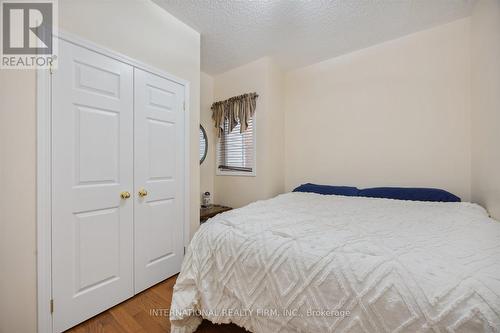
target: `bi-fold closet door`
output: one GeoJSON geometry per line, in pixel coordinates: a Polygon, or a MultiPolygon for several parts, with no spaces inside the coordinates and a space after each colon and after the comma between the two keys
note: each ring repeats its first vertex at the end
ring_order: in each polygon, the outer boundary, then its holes
{"type": "Polygon", "coordinates": [[[184,186],[184,86],[180,84],[89,49],[61,40],[59,46],[59,66],[52,76],[52,289],[54,305],[53,322],[54,331],[59,332],[71,327],[180,271],[183,256],[184,186]]]}

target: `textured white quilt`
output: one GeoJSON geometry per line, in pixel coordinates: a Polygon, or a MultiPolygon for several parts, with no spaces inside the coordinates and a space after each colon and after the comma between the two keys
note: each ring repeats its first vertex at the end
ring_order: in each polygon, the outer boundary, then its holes
{"type": "Polygon", "coordinates": [[[266,201],[260,201],[239,209],[220,214],[203,225],[192,239],[175,287],[170,315],[173,333],[192,333],[201,321],[200,315],[215,323],[235,323],[255,333],[296,332],[500,332],[500,223],[489,218],[482,207],[467,203],[433,203],[337,196],[325,196],[308,193],[288,193],[266,201]]]}

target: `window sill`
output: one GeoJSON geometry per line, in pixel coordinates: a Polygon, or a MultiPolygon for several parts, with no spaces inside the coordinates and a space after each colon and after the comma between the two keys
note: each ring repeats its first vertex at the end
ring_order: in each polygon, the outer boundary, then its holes
{"type": "Polygon", "coordinates": [[[220,170],[216,170],[216,176],[229,176],[248,177],[256,177],[256,173],[255,168],[252,172],[238,171],[233,171],[223,170],[225,171],[220,170]]]}

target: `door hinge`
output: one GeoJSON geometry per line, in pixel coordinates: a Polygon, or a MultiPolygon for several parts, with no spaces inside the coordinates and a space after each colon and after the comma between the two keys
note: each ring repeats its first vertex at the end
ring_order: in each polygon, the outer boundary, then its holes
{"type": "Polygon", "coordinates": [[[184,247],[184,256],[186,253],[186,247],[184,247]]]}
{"type": "Polygon", "coordinates": [[[50,62],[49,65],[49,72],[52,76],[53,73],[52,62],[50,62]]]}
{"type": "Polygon", "coordinates": [[[183,103],[183,111],[187,110],[186,109],[185,104],[185,100],[183,103]]]}
{"type": "Polygon", "coordinates": [[[52,314],[54,311],[54,301],[52,298],[50,301],[50,313],[52,314]]]}

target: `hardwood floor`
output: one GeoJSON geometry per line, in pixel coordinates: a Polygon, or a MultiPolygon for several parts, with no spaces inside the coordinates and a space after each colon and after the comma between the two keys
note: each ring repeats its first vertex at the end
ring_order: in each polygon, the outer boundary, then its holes
{"type": "MultiPolygon", "coordinates": [[[[72,333],[161,333],[170,332],[170,322],[168,316],[156,316],[149,313],[153,309],[169,309],[176,277],[175,276],[160,283],[100,314],[66,331],[72,333]]],[[[233,324],[227,325],[215,325],[205,319],[195,333],[243,333],[248,331],[233,324]]]]}

